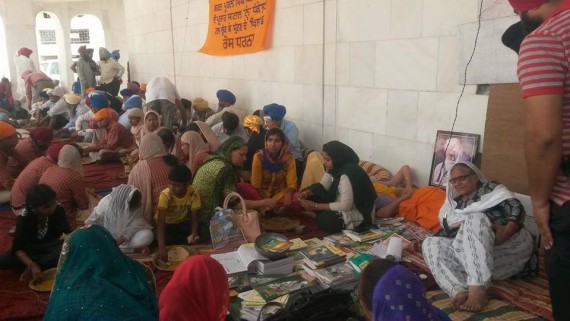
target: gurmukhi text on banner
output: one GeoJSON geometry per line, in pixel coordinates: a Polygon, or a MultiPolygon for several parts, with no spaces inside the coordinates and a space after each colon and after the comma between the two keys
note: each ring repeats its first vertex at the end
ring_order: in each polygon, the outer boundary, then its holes
{"type": "Polygon", "coordinates": [[[256,52],[267,49],[270,44],[273,20],[274,6],[275,0],[210,0],[208,33],[206,41],[200,52],[212,55],[231,55],[256,52]]]}

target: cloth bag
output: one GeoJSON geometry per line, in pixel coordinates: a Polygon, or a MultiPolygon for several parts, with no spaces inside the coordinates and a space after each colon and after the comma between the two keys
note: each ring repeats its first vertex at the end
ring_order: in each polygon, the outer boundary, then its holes
{"type": "Polygon", "coordinates": [[[237,224],[241,230],[243,236],[248,243],[254,242],[257,237],[261,234],[259,219],[259,215],[257,211],[251,209],[247,210],[244,199],[237,193],[231,192],[225,199],[223,205],[224,210],[232,211],[232,218],[237,224]],[[242,206],[242,210],[237,210],[234,212],[230,209],[228,209],[228,203],[234,198],[239,198],[242,206]]]}

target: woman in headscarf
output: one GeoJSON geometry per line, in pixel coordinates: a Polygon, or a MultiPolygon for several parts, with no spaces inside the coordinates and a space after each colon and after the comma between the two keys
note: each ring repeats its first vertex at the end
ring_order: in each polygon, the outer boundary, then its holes
{"type": "Polygon", "coordinates": [[[222,265],[210,257],[205,255],[196,255],[187,259],[176,269],[172,278],[162,292],[159,299],[160,315],[160,320],[171,321],[221,321],[225,320],[229,305],[229,287],[227,275],[222,265]]]}
{"type": "Polygon", "coordinates": [[[422,245],[424,258],[440,287],[450,296],[455,307],[475,312],[482,310],[488,302],[486,291],[492,280],[502,280],[515,275],[523,270],[531,255],[533,248],[532,235],[524,228],[525,210],[519,200],[503,185],[495,181],[488,181],[476,166],[468,162],[460,162],[451,167],[446,194],[446,200],[439,213],[439,218],[442,228],[437,236],[425,239],[422,245]]]}
{"type": "Polygon", "coordinates": [[[121,184],[113,189],[111,193],[100,200],[98,204],[85,222],[86,225],[96,224],[105,227],[111,234],[123,252],[128,253],[136,249],[140,249],[150,245],[154,237],[151,230],[152,226],[145,221],[141,212],[142,196],[139,190],[130,185],[121,184]]]}
{"type": "MultiPolygon", "coordinates": [[[[240,168],[243,163],[247,151],[247,147],[244,139],[240,137],[234,136],[225,141],[218,149],[215,154],[211,155],[198,169],[194,176],[192,185],[198,192],[201,198],[202,207],[199,211],[199,222],[209,224],[211,218],[215,212],[215,208],[221,206],[226,196],[230,193],[236,191],[238,182],[240,175],[240,168]]],[[[268,198],[261,200],[245,200],[247,208],[275,207],[276,203],[274,199],[268,198]]]]}
{"type": "Polygon", "coordinates": [[[195,98],[192,102],[192,107],[194,111],[192,114],[191,122],[200,121],[205,122],[211,115],[215,114],[215,111],[209,107],[209,105],[208,101],[207,101],[202,98],[198,97],[199,98],[195,98]]]}
{"type": "Polygon", "coordinates": [[[41,177],[38,183],[48,185],[55,191],[57,200],[65,210],[67,217],[69,226],[74,229],[76,225],[76,218],[78,211],[88,209],[89,203],[83,176],[83,171],[81,161],[81,156],[77,148],[71,145],[66,145],[60,150],[58,161],[58,166],[48,167],[41,177]]]}
{"type": "Polygon", "coordinates": [[[145,114],[144,113],[142,134],[143,136],[152,133],[156,133],[156,132],[161,126],[161,121],[159,113],[155,111],[151,110],[149,110],[145,114]]]}
{"type": "Polygon", "coordinates": [[[158,320],[158,306],[155,292],[149,283],[145,269],[141,264],[124,255],[120,250],[111,234],[103,227],[96,225],[91,225],[79,229],[71,234],[64,243],[58,267],[58,271],[45,316],[45,320],[142,320],[146,321],[158,320]]]}
{"type": "Polygon", "coordinates": [[[297,191],[297,177],[295,161],[289,150],[288,139],[280,128],[273,128],[267,131],[265,139],[265,148],[261,149],[254,155],[252,167],[251,184],[252,189],[248,188],[248,184],[239,184],[240,190],[240,194],[245,193],[244,198],[257,200],[267,198],[273,198],[277,203],[278,210],[287,212],[291,210],[294,212],[301,212],[302,208],[299,203],[298,198],[299,194],[297,191]]]}
{"type": "Polygon", "coordinates": [[[143,135],[144,121],[143,123],[144,114],[141,108],[131,108],[126,113],[128,117],[130,125],[130,130],[133,135],[136,145],[139,146],[143,135]]]}
{"type": "Polygon", "coordinates": [[[196,173],[197,170],[211,153],[211,149],[210,145],[206,144],[203,140],[199,133],[192,131],[188,131],[182,135],[181,140],[182,145],[181,146],[183,153],[188,156],[188,160],[186,164],[192,173],[196,173]]]}
{"type": "Polygon", "coordinates": [[[211,127],[204,122],[200,121],[198,121],[194,122],[199,129],[204,142],[210,145],[212,151],[213,151],[217,150],[220,145],[220,143],[217,137],[211,127]]]}
{"type": "Polygon", "coordinates": [[[138,151],[139,157],[138,163],[134,166],[129,175],[128,184],[132,185],[140,191],[142,195],[142,215],[149,224],[152,224],[152,218],[157,206],[160,193],[168,184],[168,173],[171,167],[177,163],[176,158],[168,154],[164,148],[163,142],[159,136],[151,133],[142,138],[140,147],[138,151]]]}
{"type": "Polygon", "coordinates": [[[332,141],[323,145],[322,154],[325,168],[327,172],[319,183],[314,184],[300,194],[301,204],[307,211],[317,212],[316,217],[319,228],[329,233],[337,233],[344,229],[364,229],[370,226],[374,209],[374,203],[377,196],[369,176],[358,164],[359,158],[352,148],[338,141],[332,141]]]}
{"type": "Polygon", "coordinates": [[[48,185],[35,185],[28,190],[23,211],[17,216],[15,233],[11,251],[0,255],[0,269],[25,269],[20,279],[25,282],[37,280],[42,271],[56,266],[63,242],[59,240],[63,233],[69,233],[70,229],[67,223],[65,211],[56,201],[56,194],[48,185]]]}
{"type": "Polygon", "coordinates": [[[376,259],[369,264],[363,271],[360,277],[357,292],[366,317],[368,321],[383,321],[385,320],[394,321],[420,320],[425,321],[446,321],[450,320],[445,313],[432,305],[425,297],[426,292],[424,287],[420,280],[414,273],[403,266],[384,259],[376,259]]]}

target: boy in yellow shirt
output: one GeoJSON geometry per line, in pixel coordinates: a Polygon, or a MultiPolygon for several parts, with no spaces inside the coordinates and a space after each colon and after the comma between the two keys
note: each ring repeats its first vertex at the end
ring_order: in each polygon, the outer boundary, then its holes
{"type": "Polygon", "coordinates": [[[204,224],[199,225],[197,213],[201,206],[200,197],[198,193],[190,184],[192,177],[191,171],[184,165],[175,165],[168,174],[169,186],[160,193],[157,211],[155,218],[157,222],[157,238],[159,250],[159,257],[163,262],[167,262],[167,253],[165,245],[187,244],[193,244],[197,243],[201,235],[209,235],[209,227],[204,224]]]}

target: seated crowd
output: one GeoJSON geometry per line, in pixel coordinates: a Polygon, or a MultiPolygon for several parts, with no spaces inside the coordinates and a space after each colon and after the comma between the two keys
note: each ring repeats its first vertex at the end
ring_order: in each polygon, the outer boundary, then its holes
{"type": "MultiPolygon", "coordinates": [[[[223,320],[228,310],[228,278],[219,263],[206,256],[193,256],[180,265],[158,301],[146,278],[144,269],[122,253],[157,251],[159,259],[167,261],[167,245],[208,243],[210,239],[209,222],[229,193],[237,192],[244,198],[246,206],[267,215],[304,215],[315,220],[320,229],[331,234],[347,229],[363,230],[373,225],[375,219],[388,218],[398,214],[399,205],[415,193],[411,169],[406,164],[393,177],[373,182],[353,149],[338,140],[323,144],[322,151],[303,153],[297,125],[286,117],[286,107],[273,102],[248,116],[237,108],[235,95],[227,90],[219,90],[217,113],[203,98],[181,99],[177,89],[167,77],[156,77],[149,82],[145,92],[134,81],[121,91],[124,102],[100,88],[85,88],[73,94],[61,87],[34,88],[35,122],[26,139],[19,139],[16,129],[6,121],[0,121],[0,203],[10,202],[17,219],[12,249],[0,255],[0,269],[23,269],[21,280],[35,280],[43,270],[58,266],[58,274],[45,320],[78,319],[85,313],[118,319],[152,320],[158,318],[171,321],[192,313],[184,320],[223,320]],[[85,186],[81,156],[103,161],[125,159],[132,165],[127,183],[117,186],[97,204],[82,225],[63,241],[60,236],[77,228],[78,211],[89,209],[89,196],[95,192],[85,186]],[[52,142],[56,136],[70,142],[52,142]]],[[[439,213],[441,232],[423,242],[423,253],[437,283],[451,297],[456,308],[479,312],[487,303],[487,289],[492,281],[508,278],[522,271],[532,252],[532,238],[523,225],[525,212],[519,201],[500,183],[487,180],[473,164],[458,162],[451,168],[445,201],[439,213]]],[[[425,299],[425,291],[415,275],[402,266],[379,260],[369,265],[362,274],[359,288],[360,298],[370,320],[446,320],[446,316],[425,299]],[[405,302],[408,295],[420,298],[418,305],[405,302]],[[399,280],[412,286],[406,289],[396,286],[399,280]],[[394,312],[393,304],[401,307],[394,312]]]]}

